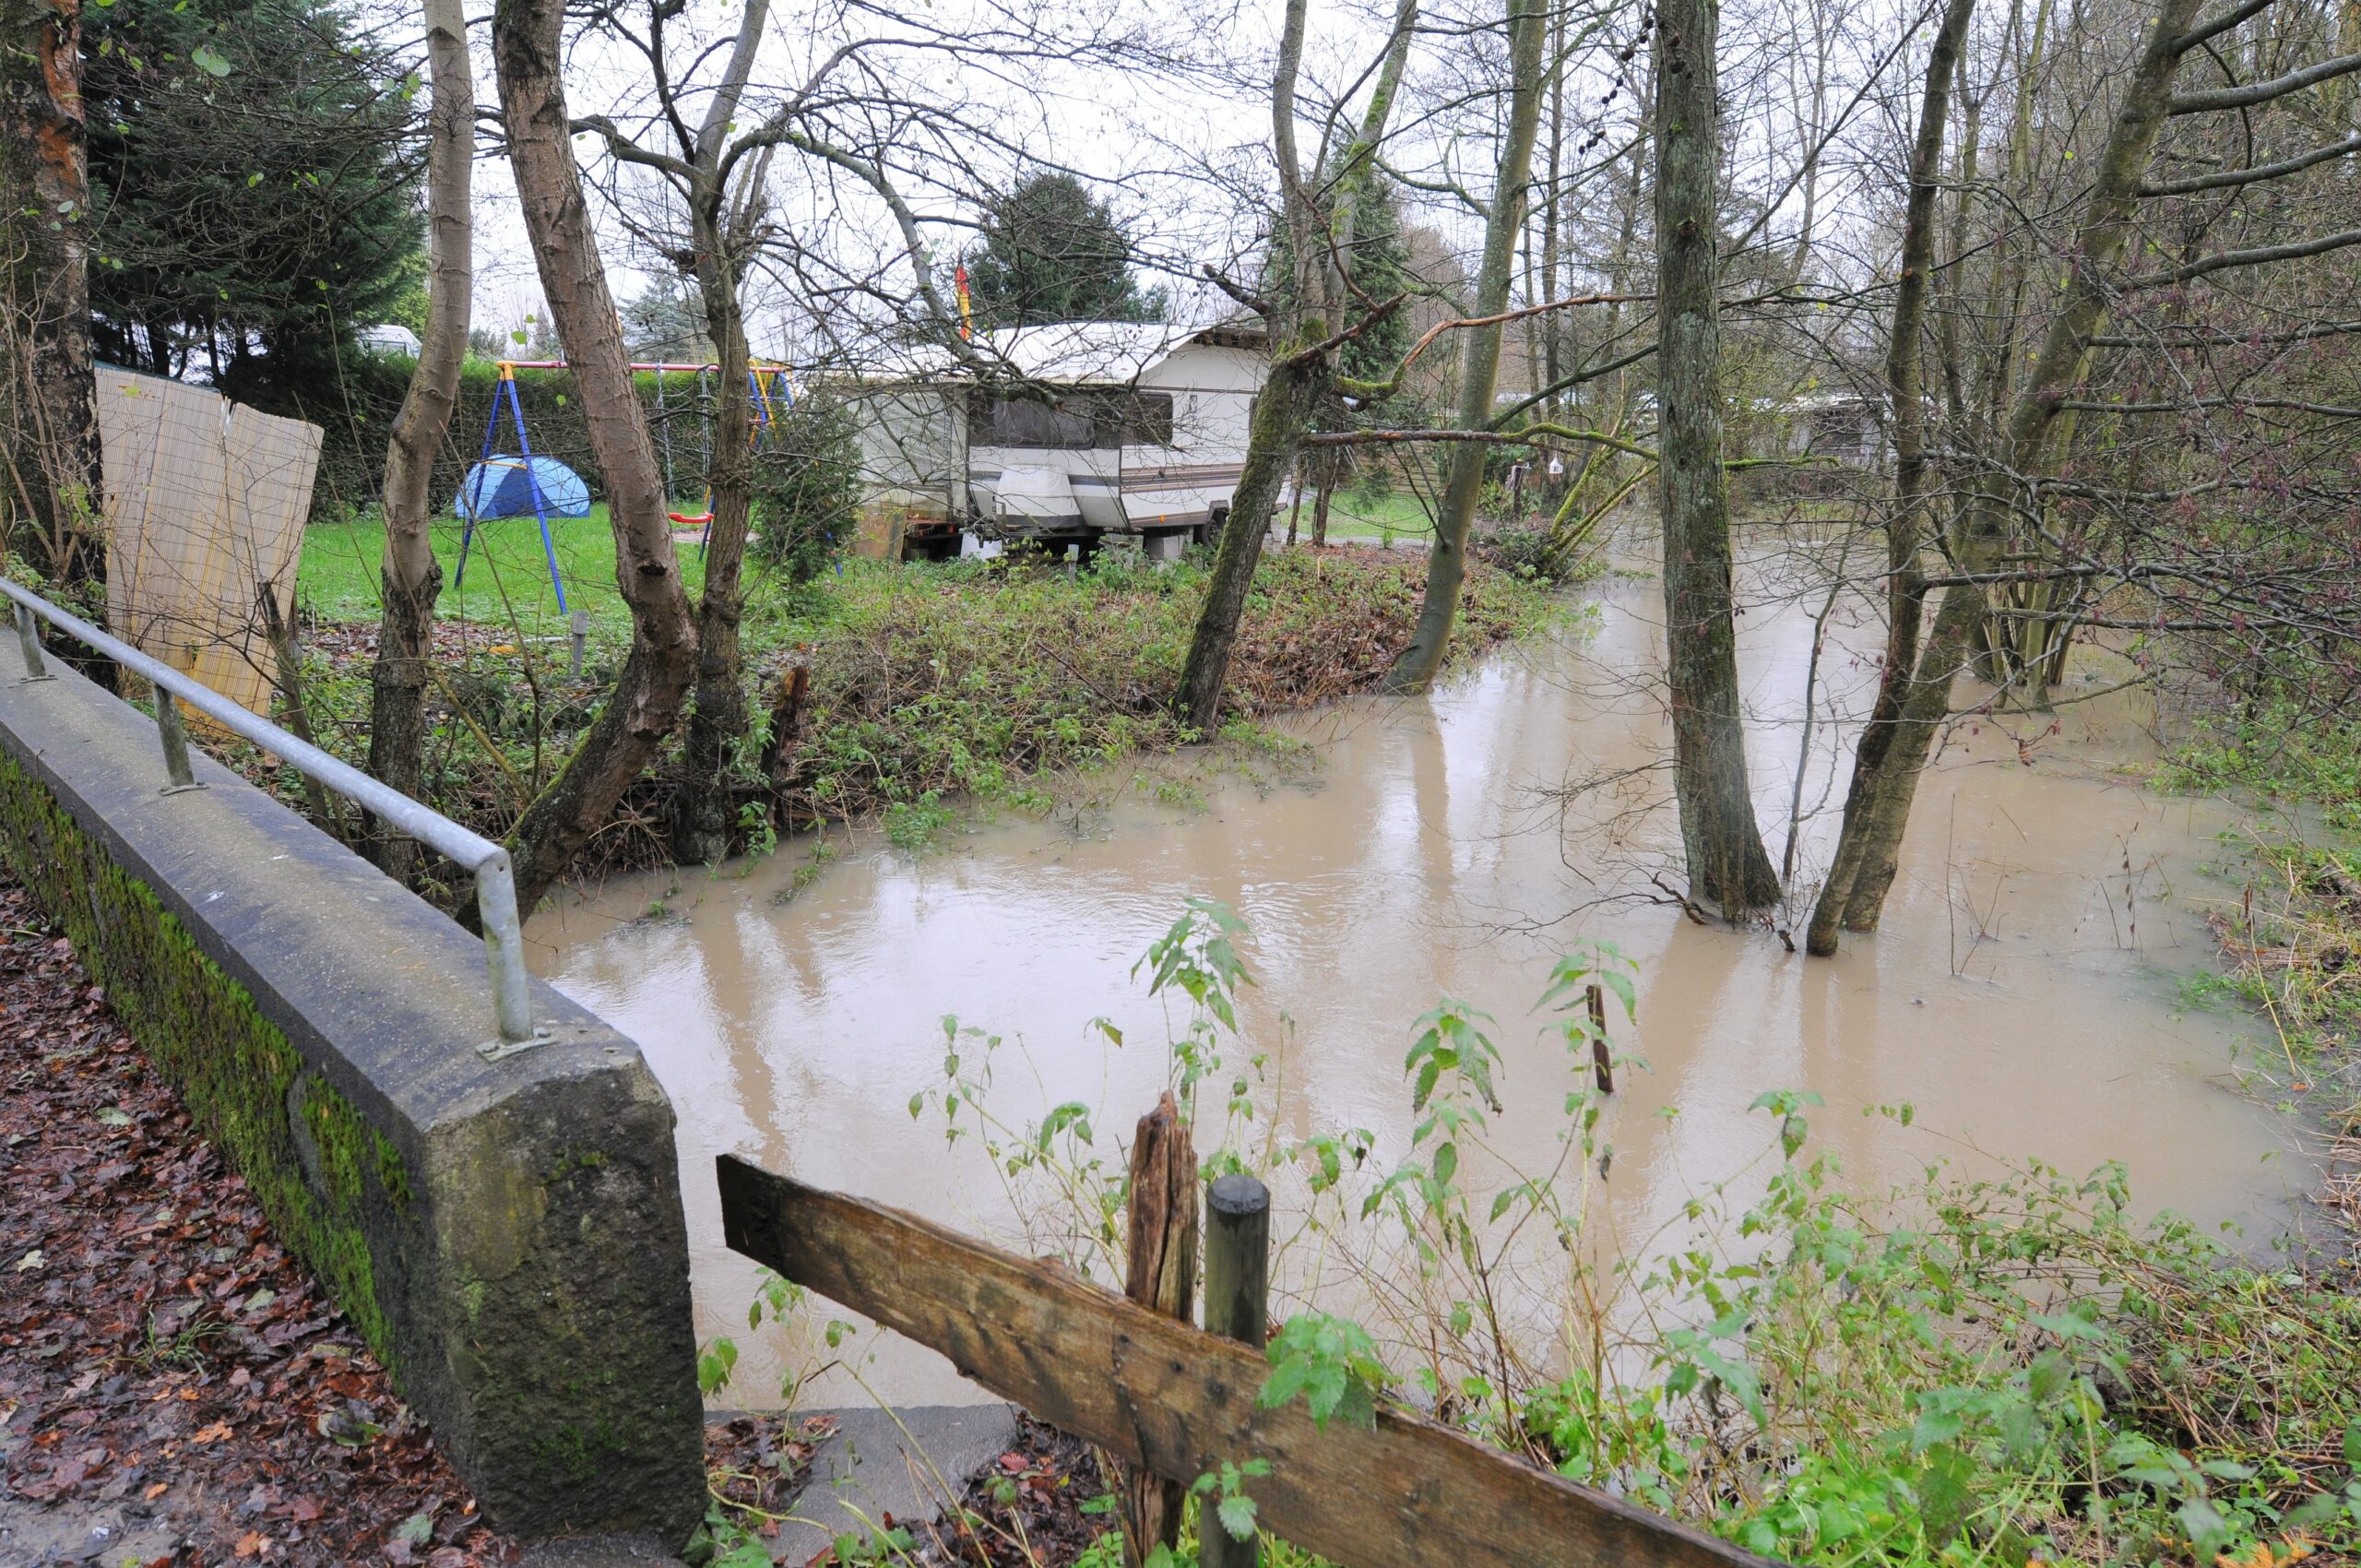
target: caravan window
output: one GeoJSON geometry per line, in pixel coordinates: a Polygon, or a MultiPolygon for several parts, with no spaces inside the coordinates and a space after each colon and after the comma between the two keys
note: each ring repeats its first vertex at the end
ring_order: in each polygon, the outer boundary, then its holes
{"type": "Polygon", "coordinates": [[[1109,389],[1071,393],[1053,403],[1021,398],[971,399],[969,407],[969,445],[979,446],[1072,450],[1117,447],[1129,445],[1170,445],[1173,432],[1173,400],[1169,394],[1109,389]]]}

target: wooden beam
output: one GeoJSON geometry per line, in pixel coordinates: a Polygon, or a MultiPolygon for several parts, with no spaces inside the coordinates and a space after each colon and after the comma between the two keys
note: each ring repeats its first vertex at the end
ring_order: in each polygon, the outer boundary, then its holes
{"type": "Polygon", "coordinates": [[[906,1213],[803,1185],[723,1154],[717,1162],[727,1244],[812,1290],[943,1353],[977,1383],[1126,1460],[1184,1481],[1228,1461],[1264,1457],[1273,1468],[1248,1487],[1271,1533],[1351,1568],[1534,1568],[1545,1564],[1691,1568],[1768,1562],[1707,1534],[1562,1479],[1418,1417],[1382,1409],[1372,1431],[1334,1420],[1320,1432],[1300,1401],[1274,1410],[1255,1407],[1268,1364],[1255,1350],[1160,1316],[1047,1262],[1024,1260],[906,1213]]]}

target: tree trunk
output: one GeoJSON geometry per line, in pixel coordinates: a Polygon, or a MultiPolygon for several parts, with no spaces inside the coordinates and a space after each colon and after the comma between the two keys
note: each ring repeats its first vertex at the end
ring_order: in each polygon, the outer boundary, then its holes
{"type": "MultiPolygon", "coordinates": [[[[2012,510],[2011,482],[2047,471],[2063,399],[2070,397],[2087,372],[2091,339],[2105,318],[2109,295],[2103,273],[2119,259],[2132,232],[2138,189],[2169,113],[2171,85],[2179,63],[2174,41],[2190,27],[2201,0],[2165,0],[2114,123],[2072,249],[2070,270],[2034,366],[2011,406],[1999,469],[1983,474],[1969,497],[1955,563],[1963,575],[1990,570],[2004,547],[2012,510]]],[[[1892,881],[1915,790],[1938,729],[1950,714],[1950,689],[1987,610],[1982,586],[1959,582],[1944,588],[1931,630],[1886,735],[1862,737],[1835,858],[1809,927],[1807,950],[1823,956],[1836,951],[1839,929],[1874,931],[1892,881]]]]}
{"type": "Polygon", "coordinates": [[[1272,366],[1252,409],[1244,465],[1221,536],[1174,707],[1202,735],[1213,732],[1232,647],[1278,494],[1296,460],[1305,433],[1334,373],[1329,355],[1307,351],[1330,333],[1322,300],[1334,300],[1341,312],[1347,294],[1341,282],[1341,256],[1351,255],[1358,202],[1386,126],[1413,39],[1418,0],[1397,0],[1395,20],[1358,136],[1337,162],[1342,196],[1333,232],[1335,258],[1314,245],[1315,218],[1296,151],[1295,93],[1309,0],[1288,0],[1274,87],[1274,147],[1297,282],[1298,319],[1288,330],[1274,327],[1272,366]]]}
{"type": "MultiPolygon", "coordinates": [[[[1473,310],[1478,317],[1498,315],[1508,307],[1515,244],[1524,226],[1544,86],[1549,10],[1532,0],[1508,0],[1512,104],[1500,156],[1473,310]]],[[[1429,558],[1424,596],[1411,638],[1387,674],[1386,691],[1425,691],[1440,666],[1453,628],[1465,570],[1465,549],[1483,481],[1487,446],[1469,441],[1454,447],[1429,558]]],[[[1497,325],[1463,330],[1458,426],[1471,431],[1491,426],[1503,327],[1497,325]]]]}
{"type": "MultiPolygon", "coordinates": [[[[384,494],[386,540],[381,575],[381,625],[374,671],[368,767],[373,776],[408,796],[419,796],[427,730],[424,696],[432,659],[433,612],[443,576],[432,548],[430,481],[434,456],[446,435],[457,395],[469,324],[472,283],[471,171],[474,122],[473,81],[460,0],[423,0],[431,84],[427,184],[431,255],[428,306],[417,366],[389,436],[384,494]]],[[[407,880],[415,854],[415,843],[371,825],[371,849],[379,865],[397,880],[407,880]]]]}
{"type": "Polygon", "coordinates": [[[618,585],[633,620],[633,643],[614,692],[560,773],[527,809],[509,836],[521,910],[533,909],[675,728],[696,660],[695,633],[670,538],[660,476],[644,410],[633,386],[621,329],[588,220],[573,153],[560,67],[563,0],[497,0],[492,47],[516,181],[544,294],[575,376],[594,455],[605,481],[616,548],[618,585]]]}
{"type": "Polygon", "coordinates": [[[5,145],[0,147],[0,192],[9,245],[7,350],[12,374],[0,407],[12,406],[17,428],[9,433],[16,502],[29,505],[9,542],[65,586],[103,585],[105,574],[102,473],[89,329],[86,126],[81,90],[80,0],[0,0],[0,117],[5,117],[5,145]]]}
{"type": "Polygon", "coordinates": [[[742,676],[741,628],[743,609],[742,565],[751,516],[753,476],[750,352],[730,257],[726,255],[719,225],[700,219],[697,224],[698,279],[719,370],[713,456],[708,470],[711,517],[704,553],[705,581],[697,613],[697,668],[682,780],[673,823],[674,857],[684,864],[719,861],[727,853],[735,819],[728,774],[733,754],[749,731],[750,714],[742,676]]]}
{"type": "Polygon", "coordinates": [[[1925,593],[1919,562],[1924,536],[1920,514],[1925,503],[1924,327],[1932,269],[1944,130],[1949,117],[1952,83],[1975,0],[1951,0],[1930,51],[1911,167],[1887,370],[1895,446],[1895,494],[1888,525],[1888,638],[1878,697],[1857,746],[1855,789],[1881,765],[1908,691],[1919,652],[1925,593]]]}
{"type": "Polygon", "coordinates": [[[1659,264],[1658,298],[1659,480],[1669,702],[1674,731],[1675,789],[1692,898],[1718,904],[1729,919],[1777,899],[1778,879],[1759,834],[1750,797],[1736,667],[1731,540],[1726,494],[1716,282],[1719,145],[1716,0],[1667,0],[1658,6],[1655,213],[1659,264]]]}
{"type": "Polygon", "coordinates": [[[1275,361],[1252,407],[1244,465],[1219,541],[1175,706],[1185,720],[1203,736],[1214,733],[1229,658],[1279,492],[1295,463],[1307,427],[1328,383],[1331,370],[1325,356],[1281,353],[1275,361]]]}

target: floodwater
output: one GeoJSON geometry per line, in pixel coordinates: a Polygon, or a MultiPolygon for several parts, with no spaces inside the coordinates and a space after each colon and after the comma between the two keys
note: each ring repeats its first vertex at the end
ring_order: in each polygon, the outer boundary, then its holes
{"type": "MultiPolygon", "coordinates": [[[[1972,1173],[2032,1158],[2079,1174],[2109,1158],[2127,1163],[2135,1204],[2233,1227],[2258,1247],[2283,1230],[2315,1173],[2294,1126],[2238,1087],[2277,1047],[2240,1012],[2186,1006],[2179,985],[2212,961],[2203,911],[2233,891],[2205,870],[2245,814],[2226,802],[2149,793],[2126,770],[2153,754],[2154,704],[2136,691],[1960,725],[1922,788],[1883,930],[1824,961],[1789,952],[1773,928],[1741,933],[1691,923],[1655,886],[1679,883],[1659,693],[1661,589],[1650,576],[1617,574],[1587,590],[1564,633],[1499,655],[1426,699],[1358,699],[1281,727],[1317,748],[1311,765],[1223,755],[1098,781],[1097,802],[977,828],[922,856],[864,839],[794,889],[805,844],[749,866],[623,880],[538,916],[528,931],[540,973],[638,1039],[675,1105],[702,1337],[732,1333],[746,1356],[726,1403],[765,1403],[765,1383],[814,1347],[745,1333],[754,1267],[723,1249],[711,1162],[719,1152],[1023,1245],[1006,1188],[975,1143],[948,1143],[938,1110],[910,1114],[912,1096],[943,1087],[944,1014],[1003,1036],[991,1109],[1014,1125],[1068,1100],[1092,1107],[1105,1157],[1164,1087],[1176,1014],[1148,995],[1133,965],[1194,895],[1226,901],[1252,924],[1241,952],[1256,980],[1239,1014],[1285,1139],[1367,1127],[1390,1168],[1414,1123],[1402,1069],[1415,1020],[1447,994],[1489,1011],[1504,1063],[1492,1146],[1530,1170],[1559,1158],[1567,1061],[1534,1008],[1554,957],[1580,937],[1610,940],[1637,965],[1638,1023],[1615,1033],[1650,1069],[1625,1072],[1613,1112],[1611,1176],[1592,1196],[1624,1239],[1650,1237],[1712,1183],[1757,1182],[1774,1128],[1750,1104],[1767,1088],[1814,1090],[1813,1135],[1868,1189],[1908,1179],[1933,1158],[1972,1173]],[[1861,1111],[1908,1101],[1913,1123],[1861,1111]]],[[[1760,819],[1775,859],[1787,835],[1821,580],[1802,556],[1765,543],[1742,570],[1741,663],[1760,819]]],[[[1797,861],[1808,886],[1832,839],[1845,760],[1826,715],[1867,706],[1879,630],[1858,604],[1837,602],[1820,664],[1797,861]]],[[[895,1345],[802,1392],[805,1398],[930,1403],[983,1398],[930,1353],[895,1345]]],[[[2100,693],[2122,673],[2094,653],[2060,695],[2100,693]]]]}

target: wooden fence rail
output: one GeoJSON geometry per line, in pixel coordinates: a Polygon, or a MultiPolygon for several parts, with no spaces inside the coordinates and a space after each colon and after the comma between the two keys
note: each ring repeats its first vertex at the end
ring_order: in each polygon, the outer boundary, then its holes
{"type": "Polygon", "coordinates": [[[1255,1406],[1268,1364],[1256,1350],[1160,1315],[1050,1264],[1022,1259],[897,1210],[805,1185],[724,1155],[718,1168],[727,1244],[811,1290],[941,1352],[977,1383],[1130,1463],[1187,1481],[1228,1460],[1267,1459],[1272,1472],[1249,1483],[1264,1528],[1350,1568],[1476,1568],[1479,1565],[1613,1564],[1619,1567],[1765,1564],[1765,1561],[1700,1531],[1558,1477],[1418,1417],[1381,1409],[1373,1431],[1334,1420],[1321,1432],[1300,1401],[1272,1410],[1255,1406]]]}

